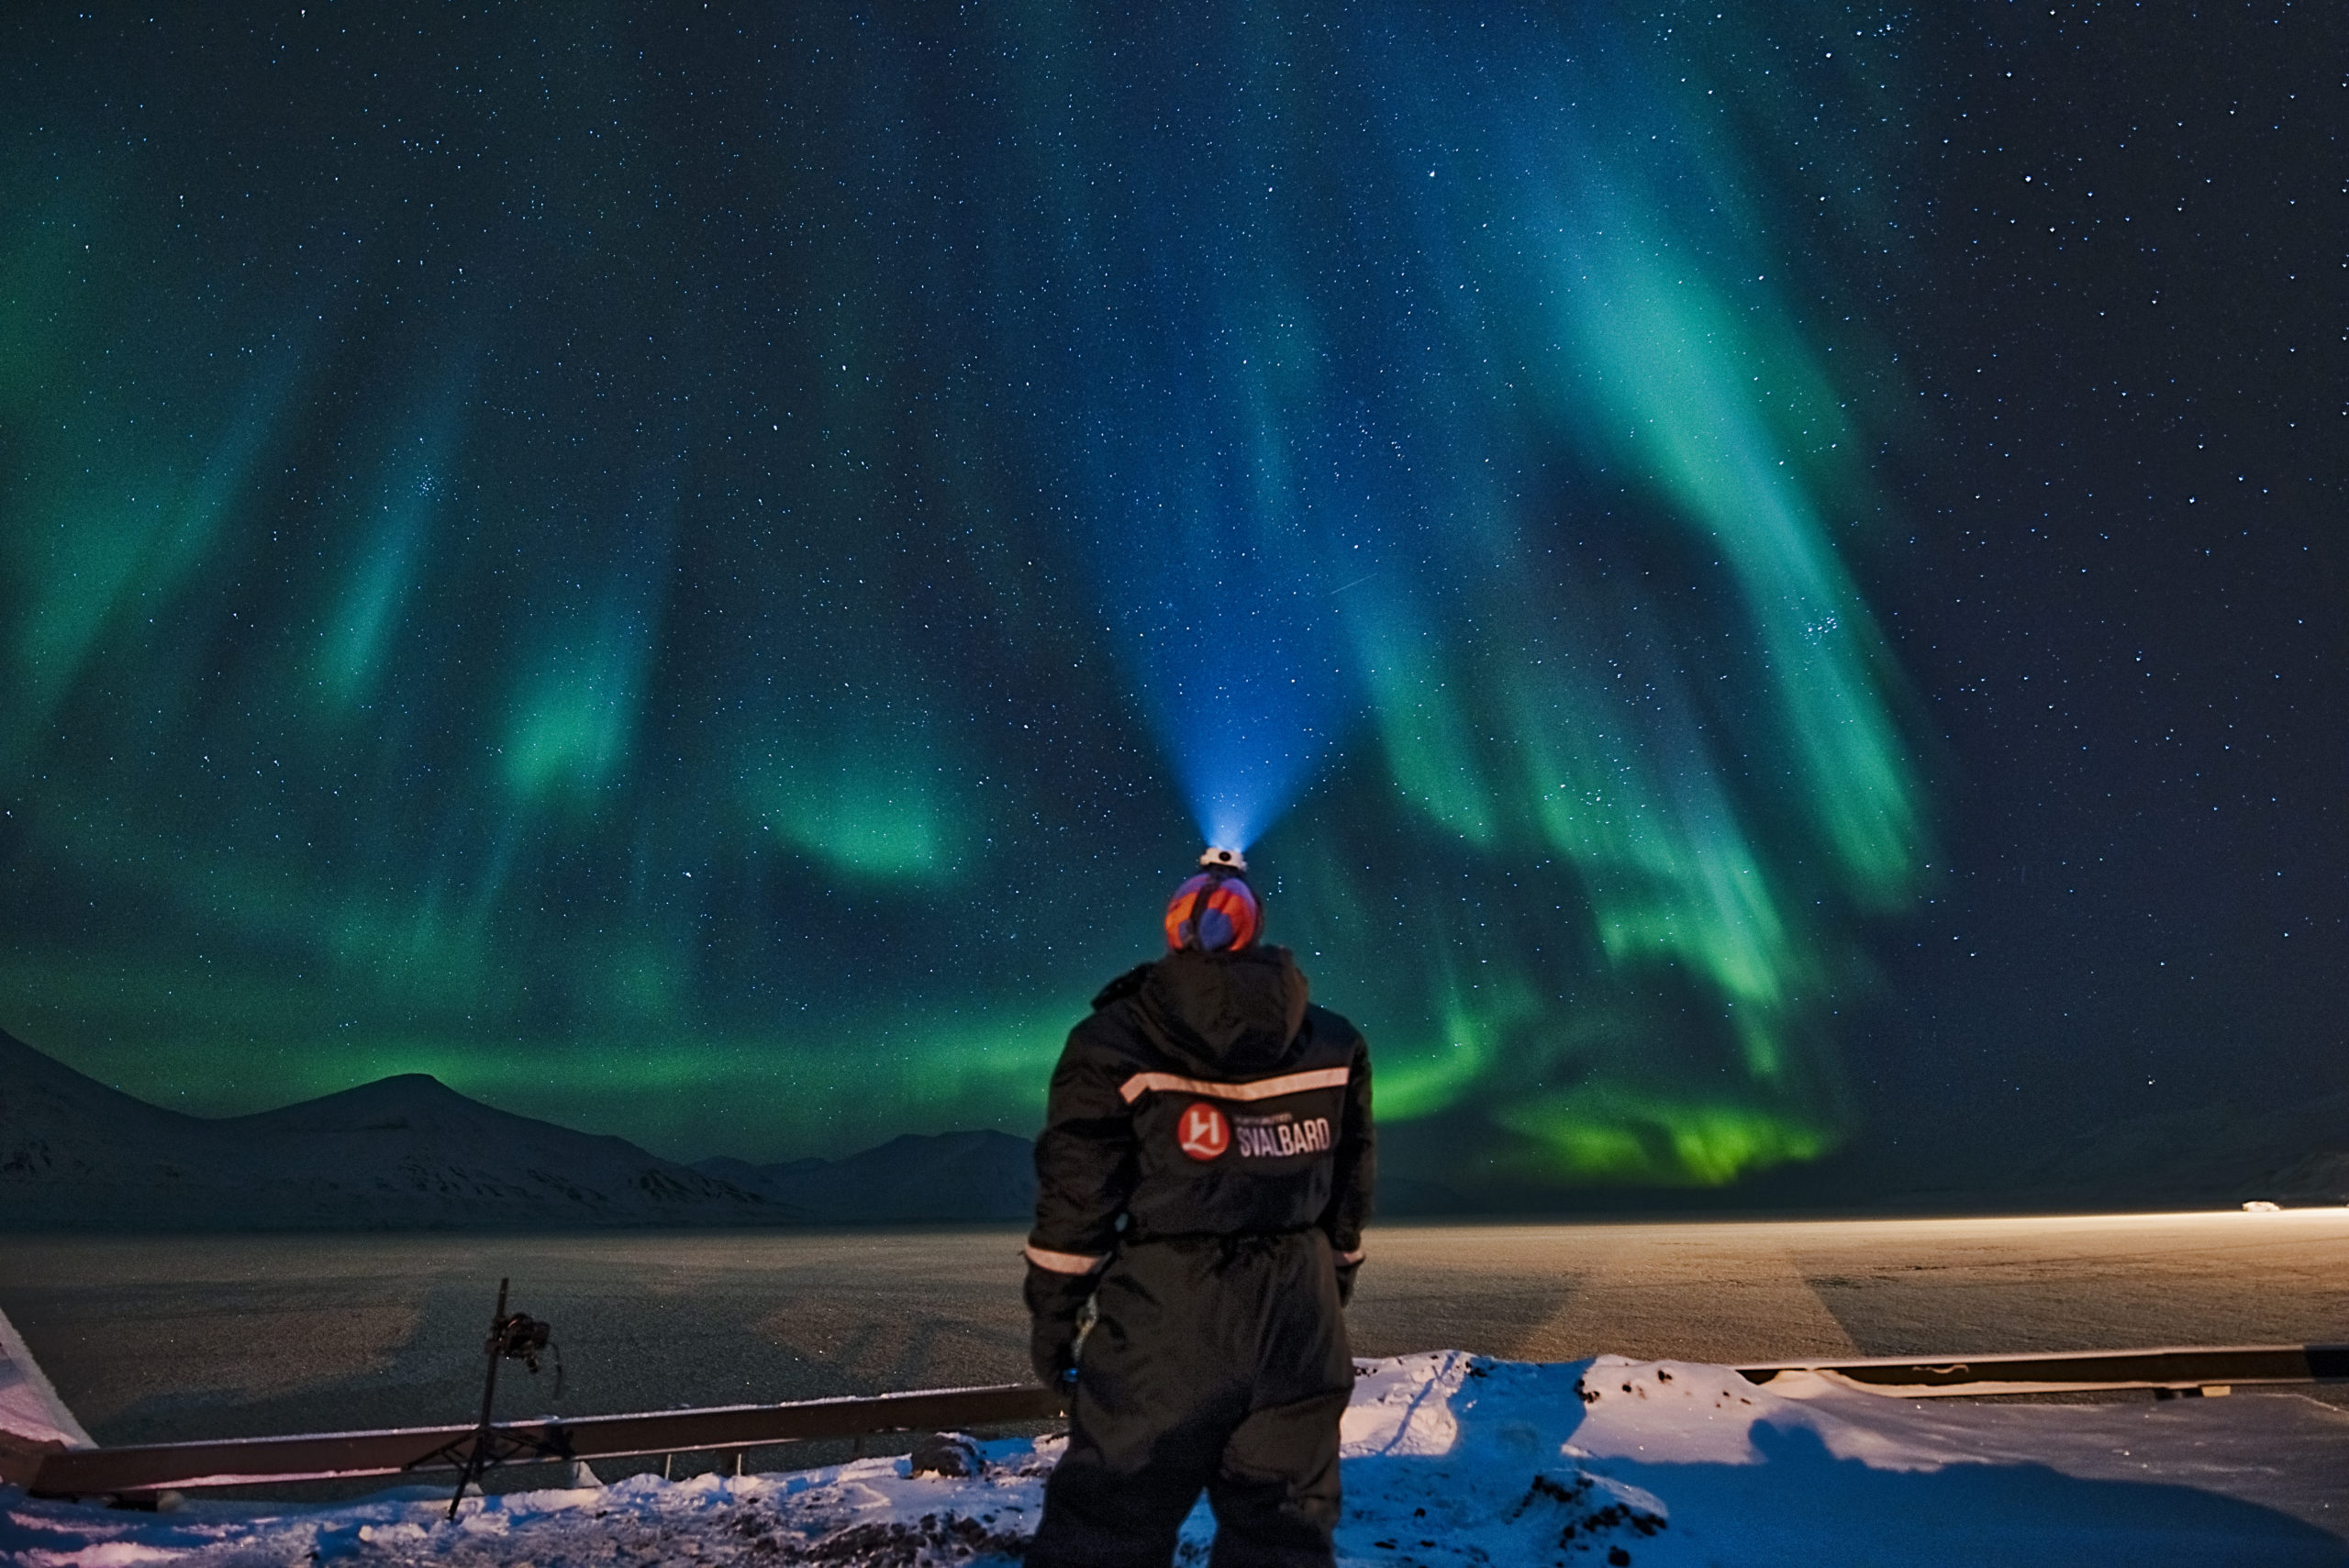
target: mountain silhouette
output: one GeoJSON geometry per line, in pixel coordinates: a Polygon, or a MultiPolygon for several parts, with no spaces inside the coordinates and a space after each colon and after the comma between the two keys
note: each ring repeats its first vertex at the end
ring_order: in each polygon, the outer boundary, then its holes
{"type": "Polygon", "coordinates": [[[0,1031],[0,1229],[226,1229],[540,1228],[804,1223],[813,1217],[785,1203],[654,1155],[619,1138],[585,1134],[477,1103],[424,1074],[405,1074],[257,1115],[212,1120],[165,1110],[102,1084],[0,1031]]]}
{"type": "Polygon", "coordinates": [[[908,1134],[839,1161],[804,1160],[760,1166],[723,1156],[696,1162],[695,1171],[838,1223],[880,1223],[907,1221],[1027,1221],[1033,1217],[1036,1190],[1030,1141],[997,1131],[981,1130],[927,1135],[908,1134]]]}

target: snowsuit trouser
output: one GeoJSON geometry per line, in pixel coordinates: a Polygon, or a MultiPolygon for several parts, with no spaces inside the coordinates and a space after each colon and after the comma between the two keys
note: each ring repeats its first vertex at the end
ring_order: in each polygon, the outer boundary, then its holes
{"type": "Polygon", "coordinates": [[[1126,1244],[1108,1266],[1096,1296],[1098,1316],[1083,1346],[1068,1450],[1048,1480],[1043,1518],[1026,1560],[1028,1568],[1167,1568],[1185,1519],[1204,1485],[1218,1522],[1210,1568],[1328,1568],[1340,1503],[1339,1423],[1352,1389],[1352,1365],[1327,1235],[1315,1230],[1267,1236],[1181,1238],[1126,1244]]]}

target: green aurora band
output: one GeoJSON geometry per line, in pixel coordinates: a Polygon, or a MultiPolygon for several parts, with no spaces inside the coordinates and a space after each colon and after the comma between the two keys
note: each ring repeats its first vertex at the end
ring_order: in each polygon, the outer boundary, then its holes
{"type": "Polygon", "coordinates": [[[905,1130],[1033,1125],[1059,1040],[1100,981],[1152,951],[1158,905],[1207,829],[1253,830],[1273,930],[1374,1040],[1385,1121],[1420,1124],[1431,1173],[1470,1191],[1603,1182],[1709,1185],[1831,1150],[1850,1129],[1836,1021],[1868,987],[1863,932],[1915,898],[1932,851],[1902,688],[1845,555],[1887,517],[1867,469],[1902,401],[1850,289],[1906,72],[1897,29],[1840,8],[1552,21],[1478,9],[1188,7],[1115,35],[1059,7],[1013,5],[956,18],[817,7],[702,31],[589,9],[553,36],[526,21],[211,21],[135,60],[50,39],[0,71],[12,147],[0,216],[0,859],[9,877],[0,1024],[90,1073],[166,1104],[225,1115],[417,1070],[497,1104],[694,1156],[834,1153],[905,1130]]]}

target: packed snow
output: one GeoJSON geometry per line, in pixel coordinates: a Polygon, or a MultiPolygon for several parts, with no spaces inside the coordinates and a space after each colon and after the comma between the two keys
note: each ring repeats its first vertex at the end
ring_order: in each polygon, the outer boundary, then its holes
{"type": "MultiPolygon", "coordinates": [[[[1343,1564],[1814,1565],[2077,1563],[2288,1565],[2349,1562],[2349,1412],[2288,1391],[2166,1402],[1988,1404],[1889,1399],[1802,1376],[1757,1386],[1723,1366],[1620,1360],[1538,1366],[1442,1351],[1364,1362],[1343,1426],[1346,1504],[1337,1553],[1343,1564]]],[[[1032,1532],[1061,1439],[944,1442],[966,1474],[920,1473],[902,1456],[785,1474],[656,1479],[469,1498],[455,1522],[445,1521],[447,1491],[409,1487],[353,1503],[303,1507],[196,1500],[161,1515],[39,1500],[0,1488],[0,1558],[24,1568],[135,1568],[146,1564],[974,1564],[1014,1562],[1032,1532]]],[[[1186,1523],[1178,1562],[1204,1564],[1214,1528],[1204,1506],[1186,1523]]]]}
{"type": "Polygon", "coordinates": [[[92,1440],[58,1396],[12,1323],[0,1313],[0,1439],[13,1438],[29,1445],[54,1444],[70,1447],[94,1447],[92,1440]]]}

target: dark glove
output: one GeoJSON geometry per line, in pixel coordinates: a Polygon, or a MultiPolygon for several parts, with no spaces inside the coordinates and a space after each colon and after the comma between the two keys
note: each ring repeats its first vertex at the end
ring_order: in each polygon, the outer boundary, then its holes
{"type": "Polygon", "coordinates": [[[1024,1295],[1031,1318],[1030,1357],[1036,1374],[1048,1387],[1060,1388],[1074,1364],[1077,1323],[1085,1303],[1093,1295],[1098,1274],[1070,1275],[1045,1269],[1031,1262],[1028,1266],[1024,1295]]]}
{"type": "Polygon", "coordinates": [[[1352,1262],[1341,1262],[1336,1264],[1336,1279],[1338,1295],[1341,1308],[1349,1305],[1362,1261],[1358,1257],[1352,1262]]]}

